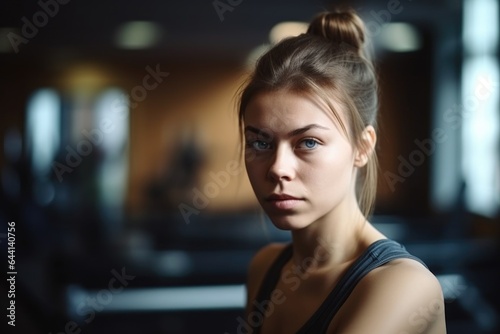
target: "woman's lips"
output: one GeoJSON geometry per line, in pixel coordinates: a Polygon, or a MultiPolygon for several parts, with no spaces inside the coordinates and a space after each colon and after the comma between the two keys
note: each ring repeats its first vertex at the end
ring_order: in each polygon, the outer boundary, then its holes
{"type": "Polygon", "coordinates": [[[271,206],[273,208],[281,210],[289,210],[293,209],[297,206],[302,202],[303,202],[303,199],[295,197],[290,195],[284,194],[272,194],[266,198],[266,202],[268,202],[271,206]]]}

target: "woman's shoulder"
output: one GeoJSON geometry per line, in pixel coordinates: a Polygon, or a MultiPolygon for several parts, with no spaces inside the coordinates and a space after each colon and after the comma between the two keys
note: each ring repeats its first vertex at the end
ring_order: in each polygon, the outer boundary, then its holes
{"type": "Polygon", "coordinates": [[[402,258],[393,260],[385,265],[378,268],[366,275],[365,279],[360,282],[360,288],[371,290],[377,289],[386,290],[386,293],[397,294],[397,292],[410,292],[418,290],[425,295],[434,295],[441,298],[442,290],[439,281],[433,273],[421,263],[411,258],[402,258]]]}
{"type": "MultiPolygon", "coordinates": [[[[401,257],[392,260],[385,264],[369,272],[361,281],[359,285],[360,289],[365,288],[370,290],[375,289],[387,289],[390,291],[397,289],[397,288],[415,290],[415,283],[419,282],[417,286],[426,287],[426,292],[441,295],[442,292],[440,284],[436,277],[419,259],[412,257],[401,257]]],[[[392,241],[388,239],[384,241],[392,241]]]]}
{"type": "Polygon", "coordinates": [[[409,290],[413,290],[417,287],[421,290],[425,290],[427,294],[433,294],[442,295],[441,285],[435,275],[426,267],[421,263],[416,260],[409,258],[400,258],[391,261],[367,274],[366,278],[361,286],[370,289],[386,289],[390,291],[398,289],[409,290]]]}
{"type": "Polygon", "coordinates": [[[410,333],[446,333],[444,318],[444,303],[441,285],[435,276],[422,264],[412,259],[403,258],[394,260],[370,272],[360,281],[342,308],[343,319],[356,319],[361,320],[336,324],[347,332],[361,332],[390,333],[400,331],[410,333]]]}

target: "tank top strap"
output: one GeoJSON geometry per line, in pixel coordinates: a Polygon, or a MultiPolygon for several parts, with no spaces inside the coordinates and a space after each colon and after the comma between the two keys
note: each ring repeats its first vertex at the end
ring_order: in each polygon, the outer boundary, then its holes
{"type": "MultiPolygon", "coordinates": [[[[269,299],[279,280],[281,276],[281,272],[283,267],[286,263],[291,257],[293,252],[292,244],[288,244],[281,252],[278,256],[274,261],[269,269],[266,274],[262,282],[256,297],[256,301],[263,301],[269,299]]],[[[256,334],[260,332],[260,326],[256,328],[255,327],[253,333],[256,334]]]]}
{"type": "Polygon", "coordinates": [[[402,258],[407,258],[415,260],[425,265],[420,259],[408,253],[402,245],[390,239],[383,239],[372,243],[358,259],[354,263],[342,277],[338,283],[319,308],[297,333],[298,334],[315,333],[313,334],[326,333],[332,319],[347,299],[358,283],[364,276],[374,269],[383,265],[395,259],[402,258]]]}

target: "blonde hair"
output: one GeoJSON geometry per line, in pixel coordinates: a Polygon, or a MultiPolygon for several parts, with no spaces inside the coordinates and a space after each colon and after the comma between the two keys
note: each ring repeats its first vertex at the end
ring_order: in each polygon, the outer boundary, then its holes
{"type": "MultiPolygon", "coordinates": [[[[365,51],[365,25],[358,15],[351,11],[324,12],[315,17],[310,24],[307,33],[281,41],[260,58],[253,73],[240,92],[238,110],[240,133],[243,142],[244,115],[247,106],[252,98],[259,93],[286,89],[291,92],[309,94],[320,98],[329,108],[354,147],[364,151],[368,149],[361,137],[365,128],[370,125],[375,128],[378,108],[378,88],[376,75],[373,65],[365,51]],[[331,101],[335,102],[345,114],[347,127],[340,116],[340,111],[335,109],[331,101]]],[[[361,169],[357,181],[356,193],[358,204],[366,218],[372,213],[375,200],[377,181],[377,163],[376,154],[371,154],[366,165],[361,169]]]]}

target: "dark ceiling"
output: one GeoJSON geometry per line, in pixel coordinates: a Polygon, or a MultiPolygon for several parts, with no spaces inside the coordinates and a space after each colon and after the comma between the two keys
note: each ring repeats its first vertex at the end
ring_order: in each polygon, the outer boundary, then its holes
{"type": "MultiPolygon", "coordinates": [[[[262,0],[201,0],[179,1],[141,0],[126,1],[114,0],[101,1],[95,0],[59,0],[63,5],[53,0],[26,1],[4,0],[0,1],[0,27],[12,27],[23,28],[23,17],[33,23],[34,15],[42,10],[40,3],[58,3],[57,11],[28,43],[20,46],[35,52],[46,49],[99,50],[114,50],[113,40],[118,26],[125,22],[133,20],[143,20],[157,22],[165,32],[155,51],[162,51],[169,53],[204,52],[208,54],[243,54],[258,45],[266,42],[270,28],[278,22],[286,20],[295,20],[308,21],[317,12],[340,4],[342,1],[298,0],[287,1],[283,0],[266,1],[262,0]],[[221,19],[215,8],[216,3],[228,6],[221,19]]],[[[453,11],[460,7],[461,1],[402,0],[398,5],[403,9],[389,20],[437,20],[444,17],[447,11],[453,11]]],[[[366,1],[346,2],[364,17],[370,17],[373,11],[378,12],[386,10],[397,0],[372,0],[366,1]]],[[[0,38],[6,38],[5,33],[0,38]]]]}

